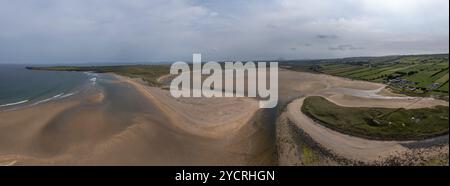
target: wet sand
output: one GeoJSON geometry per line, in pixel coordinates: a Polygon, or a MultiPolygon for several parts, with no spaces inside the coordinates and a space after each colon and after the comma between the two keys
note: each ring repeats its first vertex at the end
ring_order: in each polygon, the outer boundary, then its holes
{"type": "Polygon", "coordinates": [[[267,110],[258,110],[254,100],[240,98],[239,100],[216,100],[211,102],[202,100],[177,100],[168,96],[167,91],[156,88],[150,88],[135,80],[108,75],[104,75],[98,82],[98,86],[89,92],[72,98],[39,105],[30,108],[11,111],[0,112],[0,165],[7,165],[271,165],[276,163],[275,158],[274,137],[273,130],[268,123],[267,110]]]}

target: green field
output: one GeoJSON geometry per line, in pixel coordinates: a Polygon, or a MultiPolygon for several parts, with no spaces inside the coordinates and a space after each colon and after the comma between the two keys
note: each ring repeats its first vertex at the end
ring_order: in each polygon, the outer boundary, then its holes
{"type": "Polygon", "coordinates": [[[169,73],[170,65],[125,65],[123,66],[95,66],[83,67],[67,66],[45,67],[27,67],[28,69],[37,70],[42,70],[65,71],[87,71],[99,73],[116,73],[116,74],[134,78],[141,78],[145,81],[151,86],[161,86],[157,79],[162,76],[169,73]]]}
{"type": "Polygon", "coordinates": [[[352,58],[294,61],[285,61],[280,63],[285,64],[289,64],[291,70],[315,72],[316,73],[323,73],[352,79],[369,81],[388,84],[395,92],[416,96],[432,96],[446,100],[448,100],[448,89],[449,67],[448,54],[436,54],[432,55],[418,55],[396,56],[374,57],[364,57],[352,58]]]}
{"type": "Polygon", "coordinates": [[[305,98],[301,111],[310,117],[327,127],[340,132],[351,135],[370,139],[393,140],[400,140],[423,139],[440,135],[447,134],[449,129],[448,117],[449,115],[449,107],[439,106],[432,108],[410,109],[377,108],[355,107],[342,107],[330,102],[322,97],[314,96],[305,98]]]}

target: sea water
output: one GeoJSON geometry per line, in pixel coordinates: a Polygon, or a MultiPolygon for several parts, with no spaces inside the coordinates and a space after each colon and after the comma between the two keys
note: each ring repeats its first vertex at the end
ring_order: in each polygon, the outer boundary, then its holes
{"type": "Polygon", "coordinates": [[[4,65],[0,64],[0,110],[14,107],[25,106],[30,106],[51,101],[53,100],[66,98],[75,95],[80,87],[89,82],[94,78],[87,73],[75,72],[49,71],[33,70],[27,70],[25,65],[4,65]]]}

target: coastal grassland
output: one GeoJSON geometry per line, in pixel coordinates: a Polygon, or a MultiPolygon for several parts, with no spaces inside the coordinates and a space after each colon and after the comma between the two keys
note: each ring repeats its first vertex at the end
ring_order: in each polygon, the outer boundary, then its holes
{"type": "Polygon", "coordinates": [[[329,101],[322,97],[315,96],[305,98],[301,111],[314,120],[323,125],[339,132],[368,139],[387,140],[415,140],[428,138],[445,134],[447,134],[449,129],[448,117],[449,113],[449,108],[444,106],[438,106],[431,108],[410,109],[378,108],[354,107],[345,107],[339,106],[329,101]]]}
{"type": "Polygon", "coordinates": [[[280,63],[288,66],[290,70],[301,71],[308,71],[318,73],[322,73],[351,79],[368,81],[387,84],[394,92],[412,96],[417,96],[426,97],[431,96],[448,101],[448,81],[449,67],[448,54],[434,54],[430,55],[416,55],[396,56],[374,57],[363,57],[335,59],[297,61],[285,61],[280,63]]]}
{"type": "Polygon", "coordinates": [[[430,159],[421,163],[420,165],[423,166],[449,166],[449,156],[447,155],[445,156],[441,156],[430,159]]]}
{"type": "Polygon", "coordinates": [[[151,86],[158,86],[162,85],[158,82],[158,78],[169,73],[170,65],[124,65],[122,66],[85,66],[87,67],[81,66],[82,67],[76,66],[66,66],[44,67],[27,67],[27,69],[36,70],[40,70],[63,71],[76,71],[84,72],[107,73],[113,73],[133,78],[141,78],[151,86]]]}

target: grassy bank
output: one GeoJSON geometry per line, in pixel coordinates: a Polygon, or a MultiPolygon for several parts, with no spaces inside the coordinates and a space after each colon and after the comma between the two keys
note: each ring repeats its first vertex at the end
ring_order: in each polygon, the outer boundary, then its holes
{"type": "Polygon", "coordinates": [[[128,65],[126,66],[93,66],[83,67],[67,66],[45,67],[27,67],[27,69],[34,70],[41,70],[64,71],[82,71],[100,73],[114,73],[116,74],[134,78],[141,78],[145,81],[151,86],[160,86],[160,83],[158,82],[158,78],[169,73],[170,65],[128,65]]]}
{"type": "Polygon", "coordinates": [[[432,108],[410,109],[376,108],[354,107],[342,107],[330,102],[322,97],[314,96],[305,98],[301,111],[318,122],[327,127],[345,134],[371,139],[384,140],[404,140],[423,139],[441,135],[448,133],[449,127],[448,121],[449,107],[439,106],[432,108]]]}

